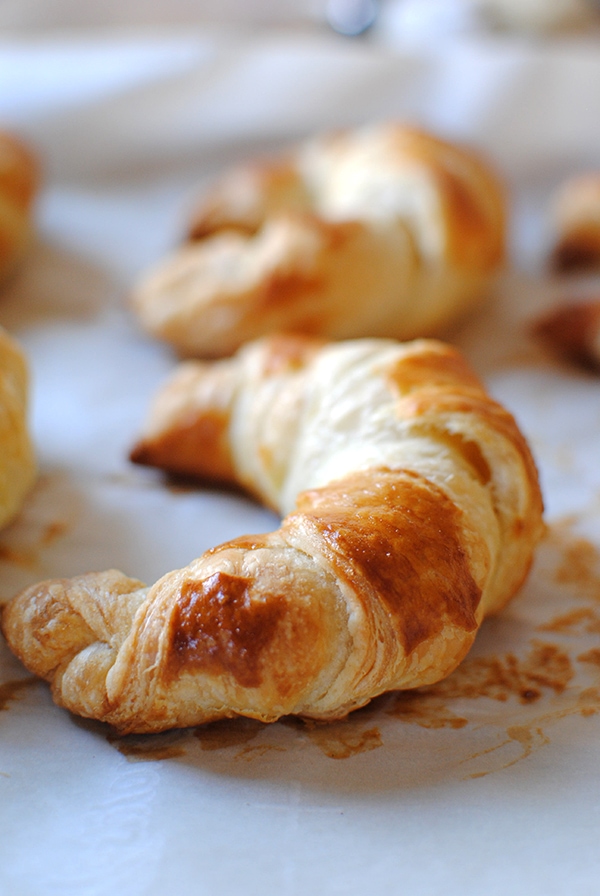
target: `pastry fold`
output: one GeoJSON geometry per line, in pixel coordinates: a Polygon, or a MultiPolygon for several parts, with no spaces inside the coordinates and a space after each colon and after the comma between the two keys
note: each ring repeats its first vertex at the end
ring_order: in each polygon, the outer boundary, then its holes
{"type": "Polygon", "coordinates": [[[315,719],[338,719],[385,691],[430,684],[451,672],[467,652],[485,615],[500,610],[524,581],[542,528],[542,500],[532,455],[511,414],[491,399],[458,351],[434,339],[405,343],[374,339],[329,343],[298,336],[271,336],[245,346],[235,357],[214,362],[185,361],[157,394],[142,435],[132,453],[133,460],[171,472],[238,484],[281,513],[281,526],[275,532],[237,538],[210,550],[184,568],[170,572],[150,587],[115,570],[37,584],[14,598],[4,611],[2,625],[9,645],[31,671],[50,680],[55,700],[75,713],[107,721],[122,732],[151,732],[240,715],[270,722],[290,713],[315,719]]]}
{"type": "Polygon", "coordinates": [[[328,134],[303,143],[284,157],[241,167],[224,175],[194,212],[188,242],[141,277],[132,294],[132,306],[143,327],[154,336],[171,343],[182,356],[215,357],[230,355],[246,342],[276,331],[293,331],[324,338],[387,337],[406,339],[434,335],[484,295],[505,257],[505,195],[497,174],[476,153],[420,130],[393,123],[328,134]]]}

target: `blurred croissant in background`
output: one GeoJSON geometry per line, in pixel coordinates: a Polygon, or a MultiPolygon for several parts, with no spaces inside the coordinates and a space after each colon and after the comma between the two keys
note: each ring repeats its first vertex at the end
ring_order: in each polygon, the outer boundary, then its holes
{"type": "Polygon", "coordinates": [[[36,462],[28,425],[28,383],[29,377],[27,360],[22,348],[16,340],[0,327],[0,528],[11,521],[20,509],[25,498],[33,484],[36,472],[36,462]]]}
{"type": "Polygon", "coordinates": [[[328,134],[302,144],[282,158],[244,166],[228,173],[210,191],[194,214],[187,243],[141,278],[133,293],[133,307],[146,331],[172,344],[181,355],[208,357],[229,356],[246,341],[280,330],[336,339],[387,335],[402,339],[434,334],[483,296],[505,257],[506,218],[504,189],[492,168],[474,153],[416,129],[389,123],[328,134]]]}
{"type": "Polygon", "coordinates": [[[531,323],[531,334],[545,344],[556,357],[578,365],[595,374],[600,373],[600,296],[595,280],[600,269],[600,171],[588,171],[570,177],[561,183],[552,197],[550,216],[553,240],[550,262],[551,271],[561,276],[564,292],[560,300],[531,323]]]}
{"type": "MultiPolygon", "coordinates": [[[[0,528],[11,521],[20,508],[35,479],[36,465],[28,424],[28,408],[29,374],[27,357],[17,340],[0,327],[0,528]]],[[[38,162],[26,145],[13,135],[0,130],[0,285],[13,272],[24,253],[30,240],[33,228],[33,205],[39,182],[38,162]]]]}
{"type": "Polygon", "coordinates": [[[562,183],[553,196],[551,213],[555,242],[551,260],[554,270],[561,273],[567,273],[600,270],[600,172],[591,171],[571,177],[562,183]]]}
{"type": "Polygon", "coordinates": [[[31,237],[33,222],[33,205],[39,182],[39,173],[37,160],[27,146],[16,137],[0,129],[0,283],[12,272],[24,253],[31,237]]]}

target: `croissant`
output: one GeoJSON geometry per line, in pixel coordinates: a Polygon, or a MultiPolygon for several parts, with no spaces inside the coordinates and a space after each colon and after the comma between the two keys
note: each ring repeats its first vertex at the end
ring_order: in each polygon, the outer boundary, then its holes
{"type": "Polygon", "coordinates": [[[551,265],[558,272],[572,272],[599,269],[600,265],[600,173],[589,172],[566,180],[557,190],[552,203],[552,219],[555,232],[555,242],[551,258],[551,265]]]}
{"type": "Polygon", "coordinates": [[[600,298],[595,297],[574,301],[565,301],[534,321],[532,328],[533,335],[545,342],[552,351],[570,361],[596,372],[600,372],[600,298]]]}
{"type": "Polygon", "coordinates": [[[285,157],[261,164],[250,164],[225,175],[194,213],[188,242],[141,277],[132,293],[132,307],[147,332],[172,344],[181,355],[210,358],[229,355],[247,341],[277,331],[293,331],[324,338],[343,339],[368,336],[405,339],[435,334],[482,296],[505,255],[505,192],[492,168],[471,152],[418,130],[391,123],[357,130],[336,132],[302,144],[285,157]]]}
{"type": "Polygon", "coordinates": [[[39,175],[37,162],[28,148],[19,140],[6,132],[0,131],[0,280],[8,276],[23,253],[30,239],[32,227],[32,210],[33,202],[38,186],[39,175]]]}
{"type": "Polygon", "coordinates": [[[489,26],[495,30],[532,35],[544,36],[566,34],[570,35],[582,33],[598,24],[598,12],[594,4],[584,0],[471,0],[470,7],[475,16],[475,22],[489,26]]]}
{"type": "Polygon", "coordinates": [[[13,518],[20,508],[35,478],[36,466],[33,449],[28,427],[27,413],[28,409],[28,370],[25,356],[19,344],[4,329],[0,328],[0,527],[5,526],[13,518]]]}
{"type": "Polygon", "coordinates": [[[166,470],[240,484],[283,515],[282,527],[271,533],[237,538],[210,550],[183,569],[168,573],[150,588],[116,570],[36,584],[10,601],[1,621],[9,645],[31,671],[51,681],[55,701],[74,712],[109,722],[123,733],[151,732],[240,715],[270,722],[290,713],[323,720],[340,718],[385,691],[428,684],[450,673],[465,655],[485,614],[499,610],[525,579],[542,526],[542,504],[535,464],[513,417],[489,397],[458,351],[432,339],[408,343],[371,339],[328,344],[301,336],[271,336],[247,345],[234,357],[214,362],[184,361],[158,394],[131,458],[166,470]]]}

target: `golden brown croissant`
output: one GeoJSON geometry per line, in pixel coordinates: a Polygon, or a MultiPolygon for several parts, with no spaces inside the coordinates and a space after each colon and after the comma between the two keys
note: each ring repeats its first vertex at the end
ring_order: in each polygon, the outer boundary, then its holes
{"type": "Polygon", "coordinates": [[[240,715],[271,722],[286,714],[336,720],[386,690],[429,684],[450,673],[466,653],[485,614],[500,609],[522,583],[542,528],[542,504],[534,462],[512,416],[489,397],[458,352],[438,341],[362,340],[325,344],[307,338],[274,336],[250,344],[228,360],[184,363],[158,395],[145,434],[133,452],[134,460],[189,474],[238,482],[285,516],[277,532],[238,538],[206,552],[184,569],[170,572],[150,588],[115,571],[40,583],[13,599],[3,614],[3,630],[11,648],[33,672],[51,681],[55,700],[76,713],[105,720],[124,732],[148,732],[240,715]]]}
{"type": "Polygon", "coordinates": [[[582,271],[600,268],[600,173],[590,172],[569,179],[561,185],[553,199],[552,217],[556,236],[551,261],[555,270],[561,272],[582,271]]]}
{"type": "Polygon", "coordinates": [[[36,468],[33,449],[29,433],[27,416],[28,406],[28,371],[25,355],[16,341],[0,327],[0,527],[4,526],[15,516],[34,481],[36,468]]]}
{"type": "Polygon", "coordinates": [[[327,135],[301,145],[290,155],[270,163],[249,165],[224,176],[198,209],[191,226],[191,240],[143,277],[133,292],[133,307],[146,331],[172,344],[182,356],[211,357],[228,356],[246,341],[281,330],[337,339],[371,336],[406,339],[433,334],[481,297],[504,257],[505,229],[504,193],[496,175],[474,153],[417,130],[394,123],[327,135]]]}
{"type": "Polygon", "coordinates": [[[39,175],[37,163],[29,149],[15,137],[0,130],[0,281],[9,274],[22,255],[29,241],[32,227],[32,205],[37,188],[39,175]]]}

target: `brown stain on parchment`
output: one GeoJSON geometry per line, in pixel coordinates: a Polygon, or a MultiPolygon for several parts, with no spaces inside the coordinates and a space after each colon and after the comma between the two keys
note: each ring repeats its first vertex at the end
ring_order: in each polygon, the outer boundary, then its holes
{"type": "Polygon", "coordinates": [[[562,562],[556,571],[555,578],[558,583],[574,586],[586,595],[600,601],[600,571],[598,570],[599,556],[596,546],[584,538],[579,538],[569,545],[562,562]]]}
{"type": "Polygon", "coordinates": [[[68,532],[69,524],[63,520],[53,520],[44,526],[38,538],[34,544],[21,547],[14,546],[0,541],[0,560],[30,570],[35,570],[40,560],[40,553],[62,537],[68,532]]]}
{"type": "MultiPolygon", "coordinates": [[[[506,739],[500,743],[469,757],[469,761],[491,754],[505,747],[510,747],[517,744],[520,749],[516,756],[510,759],[506,759],[499,767],[494,767],[493,772],[506,769],[529,757],[536,750],[550,742],[549,738],[539,726],[515,725],[506,729],[506,739]]],[[[466,777],[472,779],[484,777],[490,774],[490,770],[470,773],[466,777]]]]}
{"type": "Polygon", "coordinates": [[[40,553],[65,535],[69,529],[69,525],[65,520],[56,519],[44,525],[38,537],[34,543],[21,546],[11,544],[0,540],[0,560],[28,570],[35,570],[40,560],[40,553]]]}
{"type": "Polygon", "coordinates": [[[379,748],[383,743],[379,728],[375,725],[365,729],[350,717],[339,722],[324,723],[304,721],[304,732],[307,738],[327,756],[333,759],[346,759],[379,748]]]}
{"type": "MultiPolygon", "coordinates": [[[[293,717],[286,717],[277,724],[291,728],[306,738],[326,755],[336,759],[345,758],[369,751],[383,744],[378,728],[372,727],[365,730],[351,718],[338,722],[326,723],[304,720],[293,717]]],[[[194,736],[200,743],[203,750],[217,750],[234,747],[243,747],[234,758],[245,758],[264,754],[270,749],[285,750],[284,746],[265,743],[247,745],[260,734],[269,731],[272,726],[249,719],[236,718],[212,723],[194,729],[194,736]]]]}
{"type": "Polygon", "coordinates": [[[586,606],[582,606],[566,612],[555,617],[548,622],[538,627],[538,631],[549,632],[553,632],[562,634],[575,633],[591,633],[600,634],[600,614],[593,608],[586,606]]]}
{"type": "Polygon", "coordinates": [[[241,746],[256,738],[267,727],[264,723],[250,719],[238,718],[234,719],[225,719],[194,728],[194,736],[200,743],[202,750],[209,751],[219,750],[227,748],[241,746]]]}
{"type": "Polygon", "coordinates": [[[73,522],[59,517],[47,519],[55,506],[53,490],[58,491],[62,487],[63,473],[52,472],[39,474],[33,490],[27,497],[18,515],[3,531],[0,537],[0,562],[5,562],[35,572],[39,566],[42,552],[68,533],[73,522]]]}
{"type": "Polygon", "coordinates": [[[183,757],[188,753],[183,740],[185,732],[179,731],[156,735],[134,735],[120,736],[110,733],[106,738],[109,744],[113,745],[117,750],[131,762],[142,761],[158,761],[183,757]]]}
{"type": "Polygon", "coordinates": [[[478,657],[464,660],[451,676],[429,687],[397,694],[393,704],[386,710],[389,715],[429,728],[460,728],[468,724],[468,719],[458,715],[447,704],[458,699],[476,699],[484,697],[503,702],[515,697],[522,704],[532,703],[540,699],[545,688],[559,694],[566,688],[574,673],[572,663],[566,652],[552,643],[534,642],[527,657],[521,660],[513,654],[508,654],[503,657],[478,657]]]}
{"type": "Polygon", "coordinates": [[[555,582],[575,590],[578,596],[594,599],[600,601],[600,548],[588,538],[572,533],[577,518],[565,517],[548,530],[548,542],[550,546],[558,554],[558,562],[554,570],[553,577],[555,582]]]}
{"type": "Polygon", "coordinates": [[[7,710],[12,702],[20,697],[30,688],[40,683],[40,679],[33,677],[30,677],[3,682],[0,686],[0,711],[7,710]]]}
{"type": "Polygon", "coordinates": [[[5,562],[27,569],[35,569],[37,562],[37,556],[35,552],[28,550],[17,549],[5,544],[0,543],[0,561],[5,562]]]}

